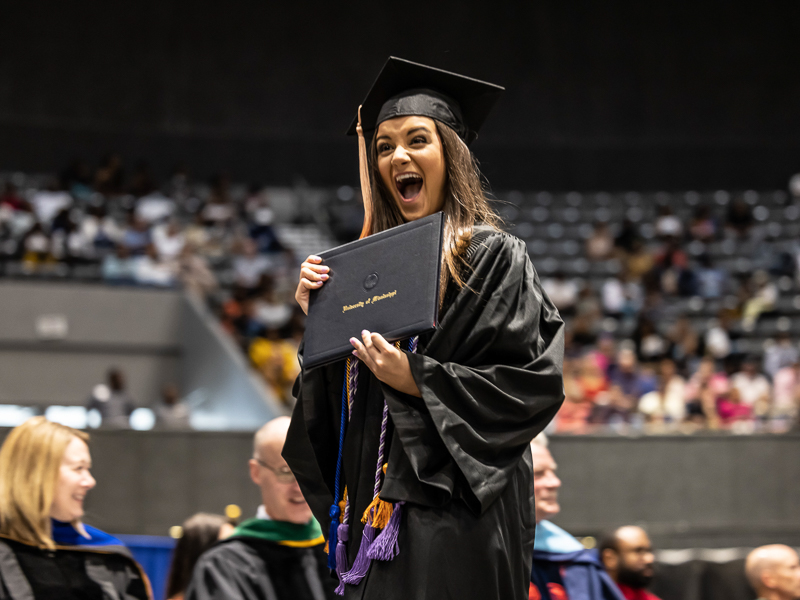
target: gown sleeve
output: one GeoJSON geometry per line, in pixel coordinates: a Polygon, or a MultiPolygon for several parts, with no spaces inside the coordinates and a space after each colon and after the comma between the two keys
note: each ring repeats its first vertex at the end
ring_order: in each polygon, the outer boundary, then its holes
{"type": "Polygon", "coordinates": [[[258,561],[252,559],[246,551],[233,551],[227,546],[218,546],[203,554],[195,566],[190,583],[185,595],[185,600],[279,600],[273,585],[263,566],[259,568],[258,561]]]}
{"type": "MultiPolygon", "coordinates": [[[[454,464],[468,486],[464,498],[477,514],[481,514],[503,492],[529,443],[552,419],[563,401],[562,369],[564,345],[564,325],[555,307],[543,291],[523,242],[507,234],[495,233],[483,243],[471,262],[471,276],[448,307],[437,329],[417,354],[408,354],[412,374],[421,393],[421,399],[403,394],[386,385],[382,386],[402,449],[419,481],[440,487],[454,464]],[[442,446],[449,456],[443,456],[442,446]]],[[[387,473],[386,497],[392,497],[391,473],[387,473]]]]}

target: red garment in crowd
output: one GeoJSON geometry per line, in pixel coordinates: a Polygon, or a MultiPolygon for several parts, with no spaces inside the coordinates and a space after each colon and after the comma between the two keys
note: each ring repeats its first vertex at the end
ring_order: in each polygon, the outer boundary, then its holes
{"type": "Polygon", "coordinates": [[[633,589],[623,584],[617,583],[618,586],[626,600],[659,600],[661,599],[644,589],[633,589]]]}

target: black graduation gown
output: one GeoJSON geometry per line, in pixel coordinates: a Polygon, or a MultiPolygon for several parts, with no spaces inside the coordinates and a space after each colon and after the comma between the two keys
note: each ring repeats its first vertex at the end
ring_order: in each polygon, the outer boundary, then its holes
{"type": "Polygon", "coordinates": [[[338,597],[334,595],[335,582],[331,581],[326,564],[327,558],[320,545],[306,548],[289,547],[270,541],[248,537],[236,536],[218,543],[203,554],[195,566],[190,584],[185,595],[185,600],[330,600],[338,597]]]}
{"type": "MultiPolygon", "coordinates": [[[[418,353],[409,357],[412,374],[423,397],[405,395],[381,383],[362,365],[344,449],[344,478],[353,506],[348,553],[351,566],[358,549],[363,526],[358,518],[372,499],[383,401],[386,397],[393,423],[387,473],[380,496],[386,501],[405,501],[399,539],[399,555],[391,562],[373,561],[369,572],[359,586],[346,586],[345,598],[394,600],[473,599],[523,600],[528,594],[535,521],[529,441],[550,422],[563,401],[562,365],[564,324],[544,292],[522,241],[505,233],[480,231],[474,235],[466,257],[471,267],[465,288],[448,287],[438,328],[419,338],[418,353]]],[[[297,400],[283,455],[296,475],[306,499],[326,534],[330,523],[329,508],[333,500],[344,367],[344,361],[303,371],[294,386],[297,400]]]]}

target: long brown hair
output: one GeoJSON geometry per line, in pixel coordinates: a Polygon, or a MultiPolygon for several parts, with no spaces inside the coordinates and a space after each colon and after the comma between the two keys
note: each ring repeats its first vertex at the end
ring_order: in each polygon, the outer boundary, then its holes
{"type": "Polygon", "coordinates": [[[182,526],[182,534],[176,545],[173,556],[167,588],[167,599],[172,598],[184,593],[188,587],[192,577],[193,570],[200,556],[219,540],[221,527],[228,523],[228,519],[221,515],[200,512],[194,515],[185,521],[182,526]]]}
{"type": "Polygon", "coordinates": [[[0,449],[0,533],[23,542],[51,549],[56,548],[52,536],[50,513],[64,453],[71,440],[76,437],[88,443],[89,437],[86,433],[48,420],[43,415],[29,419],[11,431],[0,449]]]}
{"type": "MultiPolygon", "coordinates": [[[[442,144],[446,171],[444,212],[445,220],[440,288],[442,298],[448,281],[452,281],[459,287],[463,287],[465,280],[463,269],[467,267],[464,255],[471,240],[474,225],[483,224],[497,228],[501,222],[489,205],[482,183],[478,163],[467,146],[451,128],[434,120],[442,144]]],[[[370,163],[372,195],[373,196],[370,235],[404,223],[402,216],[391,194],[384,184],[378,168],[377,146],[373,141],[370,151],[370,163]]]]}

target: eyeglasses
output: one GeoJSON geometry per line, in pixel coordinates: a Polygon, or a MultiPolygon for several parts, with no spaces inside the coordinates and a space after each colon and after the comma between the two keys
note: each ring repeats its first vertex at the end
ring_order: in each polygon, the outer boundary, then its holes
{"type": "Polygon", "coordinates": [[[273,472],[278,482],[287,484],[294,483],[296,479],[292,471],[287,467],[282,467],[277,469],[270,466],[260,459],[254,456],[254,460],[261,466],[273,472]]]}

